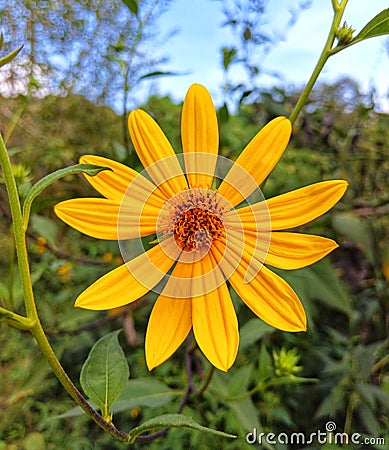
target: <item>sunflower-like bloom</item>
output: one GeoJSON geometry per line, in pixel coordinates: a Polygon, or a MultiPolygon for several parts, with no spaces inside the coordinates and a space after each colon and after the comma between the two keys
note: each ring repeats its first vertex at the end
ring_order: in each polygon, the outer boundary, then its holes
{"type": "Polygon", "coordinates": [[[277,117],[259,131],[233,163],[218,155],[219,139],[217,118],[211,97],[204,87],[196,84],[190,87],[183,105],[181,129],[183,154],[176,154],[158,124],[143,110],[134,110],[129,117],[129,130],[136,152],[145,169],[141,174],[121,164],[99,156],[83,156],[80,161],[110,168],[93,177],[86,175],[87,181],[105,198],[87,198],[67,200],[56,205],[55,212],[66,223],[89,236],[101,239],[118,240],[125,263],[98,280],[79,295],[74,306],[97,310],[113,309],[135,301],[151,290],[159,294],[149,318],[145,342],[146,362],[150,370],[167,360],[184,341],[191,329],[202,352],[215,367],[227,371],[235,360],[239,343],[238,324],[227,281],[243,301],[259,318],[279,329],[293,332],[306,330],[306,315],[298,296],[286,282],[268,268],[297,269],[316,262],[338,246],[333,240],[313,235],[284,231],[307,223],[329,210],[344,194],[348,183],[341,180],[319,182],[266,200],[262,197],[258,187],[268,176],[284,152],[291,135],[291,122],[285,117],[277,117]]]}

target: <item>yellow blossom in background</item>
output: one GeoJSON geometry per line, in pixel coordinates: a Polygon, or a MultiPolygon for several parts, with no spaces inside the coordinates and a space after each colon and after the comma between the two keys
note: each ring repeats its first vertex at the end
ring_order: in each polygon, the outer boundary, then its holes
{"type": "Polygon", "coordinates": [[[105,254],[104,252],[103,258],[104,262],[111,262],[113,259],[113,257],[112,253],[108,252],[106,252],[105,254]]]}
{"type": "Polygon", "coordinates": [[[136,407],[131,409],[130,414],[131,418],[135,419],[139,416],[140,412],[140,408],[136,407]]]}
{"type": "Polygon", "coordinates": [[[66,263],[57,268],[56,272],[62,282],[69,282],[71,279],[71,270],[73,266],[74,265],[70,262],[69,262],[67,263],[66,263]]]}
{"type": "Polygon", "coordinates": [[[266,200],[258,197],[258,187],[268,176],[283,154],[291,136],[291,122],[285,117],[277,117],[259,131],[234,162],[229,164],[218,155],[219,137],[216,113],[209,92],[202,85],[191,85],[183,106],[181,129],[183,153],[181,160],[155,121],[142,110],[133,111],[129,117],[129,130],[134,146],[147,174],[147,178],[128,167],[103,157],[88,155],[81,158],[81,162],[109,167],[113,171],[104,171],[93,177],[85,176],[91,185],[106,198],[69,199],[56,205],[55,212],[62,220],[85,234],[98,238],[132,242],[146,236],[154,236],[140,254],[132,256],[120,243],[125,263],[96,281],[77,298],[75,306],[98,310],[112,309],[133,302],[153,289],[160,294],[152,310],[147,327],[145,347],[147,364],[150,370],[168,359],[182,343],[191,329],[202,352],[215,367],[227,371],[235,361],[239,343],[238,323],[226,281],[257,316],[276,328],[293,332],[306,330],[306,317],[302,304],[293,289],[280,277],[268,268],[297,269],[316,262],[338,246],[333,240],[322,237],[286,231],[309,222],[329,210],[344,194],[348,184],[341,180],[324,181],[266,200]]]}
{"type": "Polygon", "coordinates": [[[46,251],[47,247],[46,248],[47,241],[44,237],[40,236],[39,235],[36,241],[36,249],[39,254],[43,253],[46,251]]]}

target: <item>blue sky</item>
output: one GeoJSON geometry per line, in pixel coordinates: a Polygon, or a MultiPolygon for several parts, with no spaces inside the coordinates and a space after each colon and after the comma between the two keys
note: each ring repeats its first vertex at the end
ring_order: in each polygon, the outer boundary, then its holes
{"type": "MultiPolygon", "coordinates": [[[[161,54],[169,56],[169,61],[165,66],[166,70],[185,72],[185,76],[161,78],[156,84],[159,94],[169,93],[177,102],[182,100],[189,85],[196,81],[207,86],[217,103],[223,81],[220,59],[220,47],[232,45],[229,29],[220,27],[225,17],[221,11],[221,2],[217,0],[173,0],[169,9],[159,20],[161,30],[178,29],[178,33],[161,46],[161,54]]],[[[313,0],[311,8],[302,11],[296,24],[284,34],[283,40],[276,45],[265,59],[263,65],[266,70],[280,72],[284,81],[280,82],[271,77],[264,75],[261,80],[264,86],[296,84],[303,85],[309,78],[325,41],[332,18],[332,9],[331,0],[313,0]]],[[[379,37],[367,40],[341,52],[330,58],[319,80],[333,81],[342,75],[350,75],[359,81],[366,91],[372,83],[377,87],[382,110],[389,112],[389,86],[388,81],[389,65],[387,37],[379,37]]],[[[375,0],[368,2],[364,0],[349,0],[343,19],[358,32],[376,14],[389,6],[389,0],[375,0]]],[[[283,30],[290,17],[289,9],[296,5],[296,0],[269,1],[269,30],[283,30]]]]}

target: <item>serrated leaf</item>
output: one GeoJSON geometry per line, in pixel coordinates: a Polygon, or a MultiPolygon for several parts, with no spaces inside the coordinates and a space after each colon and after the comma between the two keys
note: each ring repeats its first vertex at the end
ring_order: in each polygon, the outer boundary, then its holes
{"type": "Polygon", "coordinates": [[[52,184],[56,181],[68,175],[79,173],[84,173],[90,176],[95,176],[100,172],[104,170],[112,170],[111,168],[105,167],[89,164],[79,164],[60,169],[44,177],[32,186],[27,195],[23,205],[23,214],[25,230],[27,227],[32,203],[37,196],[46,188],[52,184]]]}
{"type": "Polygon", "coordinates": [[[0,59],[0,67],[4,66],[6,64],[10,63],[18,54],[22,49],[23,47],[23,45],[22,45],[7,55],[1,58],[0,59]]]}
{"type": "Polygon", "coordinates": [[[145,422],[141,425],[133,429],[129,432],[130,438],[129,444],[134,443],[137,437],[145,433],[154,431],[165,428],[187,428],[222,437],[232,438],[236,438],[237,436],[202,426],[192,419],[181,414],[167,414],[155,417],[145,422]]]}
{"type": "Polygon", "coordinates": [[[110,420],[111,407],[120,396],[125,388],[129,377],[129,367],[123,351],[119,343],[118,338],[119,330],[109,334],[98,340],[92,348],[87,359],[82,368],[80,376],[80,383],[86,395],[101,409],[103,417],[107,420],[110,420]]]}
{"type": "Polygon", "coordinates": [[[389,34],[389,8],[382,11],[378,14],[370,21],[368,22],[355,38],[351,41],[350,45],[363,40],[373,37],[389,34]]]}
{"type": "Polygon", "coordinates": [[[138,15],[138,4],[137,0],[122,0],[123,2],[129,9],[133,14],[138,15]]]}

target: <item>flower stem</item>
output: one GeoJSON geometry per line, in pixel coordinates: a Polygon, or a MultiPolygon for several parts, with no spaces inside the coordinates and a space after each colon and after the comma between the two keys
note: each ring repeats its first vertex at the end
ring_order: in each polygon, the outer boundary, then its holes
{"type": "Polygon", "coordinates": [[[332,55],[331,50],[333,46],[340,23],[348,0],[341,0],[339,4],[337,0],[333,0],[334,15],[330,30],[325,44],[318,61],[311,76],[304,89],[295,107],[290,116],[290,121],[294,123],[306,102],[319,76],[328,58],[332,55]]]}
{"type": "Polygon", "coordinates": [[[28,259],[26,246],[25,231],[23,225],[23,220],[19,196],[9,157],[2,135],[0,133],[0,163],[3,171],[10,204],[13,223],[13,229],[15,245],[16,250],[26,312],[26,317],[21,316],[5,309],[1,308],[0,313],[2,313],[5,322],[11,323],[21,329],[28,329],[36,340],[43,355],[49,364],[54,373],[65,389],[80,407],[104,430],[117,439],[123,442],[129,442],[129,435],[117,429],[112,423],[108,423],[97,411],[92,408],[88,402],[70,379],[57,358],[46,336],[41,324],[36,307],[33,293],[28,259]]]}
{"type": "Polygon", "coordinates": [[[7,323],[15,327],[16,328],[23,330],[28,330],[32,328],[35,324],[35,321],[26,317],[20,315],[1,307],[0,308],[0,321],[7,323]]]}

